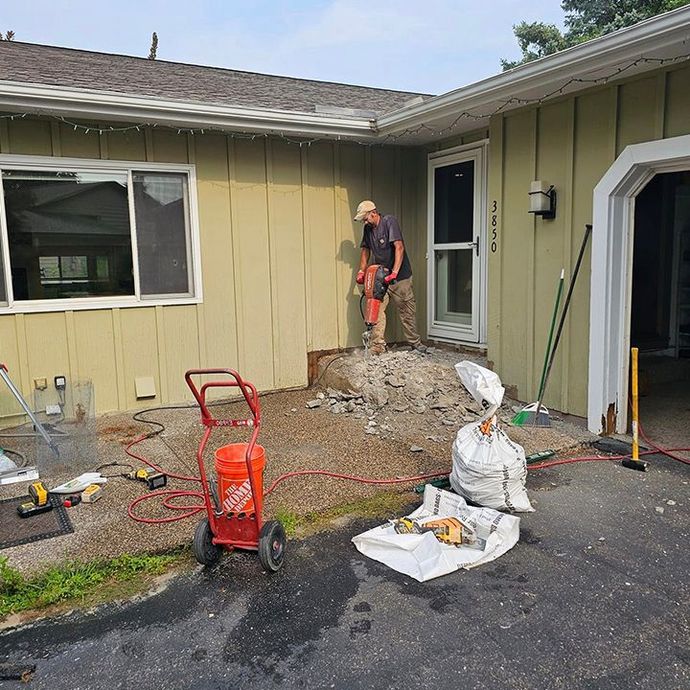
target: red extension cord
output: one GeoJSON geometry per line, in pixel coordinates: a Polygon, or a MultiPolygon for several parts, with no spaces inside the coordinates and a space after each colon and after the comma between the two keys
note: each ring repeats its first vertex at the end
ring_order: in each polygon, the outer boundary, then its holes
{"type": "MultiPolygon", "coordinates": [[[[205,499],[201,491],[166,489],[149,493],[135,499],[128,507],[128,516],[136,521],[151,524],[161,524],[185,519],[205,510],[205,505],[194,504],[188,505],[175,502],[183,497],[191,497],[205,499]],[[185,512],[165,518],[144,518],[134,514],[134,508],[140,503],[155,497],[163,497],[162,505],[171,510],[185,512]]],[[[374,479],[322,470],[303,470],[285,473],[277,478],[264,492],[264,496],[271,494],[279,484],[291,477],[317,475],[374,485],[386,485],[416,482],[448,475],[448,469],[432,473],[408,477],[388,479],[374,479]]],[[[615,461],[630,457],[630,455],[610,455],[608,456],[586,456],[569,458],[528,465],[529,470],[545,469],[549,467],[580,462],[615,461]]],[[[200,483],[200,478],[167,472],[143,456],[137,454],[131,450],[134,446],[150,437],[150,433],[139,437],[125,446],[125,452],[132,458],[144,463],[155,470],[175,479],[200,483]]],[[[664,449],[651,442],[639,425],[640,435],[652,450],[641,452],[640,456],[662,454],[674,460],[690,465],[690,460],[674,454],[680,452],[690,452],[690,448],[678,448],[664,449]]]]}

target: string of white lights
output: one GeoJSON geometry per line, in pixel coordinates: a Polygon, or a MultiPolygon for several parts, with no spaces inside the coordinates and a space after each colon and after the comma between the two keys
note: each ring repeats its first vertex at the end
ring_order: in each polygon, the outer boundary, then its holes
{"type": "Polygon", "coordinates": [[[253,140],[263,138],[278,137],[290,144],[306,147],[321,141],[343,140],[366,146],[381,146],[399,141],[404,138],[426,132],[437,138],[452,133],[461,121],[466,119],[478,121],[497,115],[512,106],[541,105],[548,100],[565,94],[568,88],[575,84],[604,85],[631,69],[642,64],[654,64],[662,66],[690,60],[690,53],[668,58],[640,57],[606,75],[591,78],[573,77],[568,79],[558,87],[538,97],[530,98],[513,97],[501,100],[493,110],[480,113],[467,110],[460,112],[450,124],[439,129],[423,123],[394,134],[389,134],[375,141],[362,141],[349,137],[327,136],[304,139],[287,136],[281,131],[258,133],[234,131],[216,127],[192,128],[160,125],[156,123],[145,122],[119,127],[77,123],[64,117],[38,111],[0,114],[0,120],[14,120],[33,116],[48,117],[85,134],[93,133],[97,135],[126,133],[146,129],[163,129],[177,131],[177,135],[188,134],[222,133],[232,138],[253,140]]]}

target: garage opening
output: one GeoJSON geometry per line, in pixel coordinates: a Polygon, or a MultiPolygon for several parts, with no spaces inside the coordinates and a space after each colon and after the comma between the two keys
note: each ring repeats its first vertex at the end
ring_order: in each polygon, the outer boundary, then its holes
{"type": "Polygon", "coordinates": [[[690,417],[690,171],[656,174],[635,199],[631,319],[630,324],[630,342],[640,350],[640,415],[642,426],[653,440],[668,447],[687,446],[690,435],[688,424],[690,417]]]}

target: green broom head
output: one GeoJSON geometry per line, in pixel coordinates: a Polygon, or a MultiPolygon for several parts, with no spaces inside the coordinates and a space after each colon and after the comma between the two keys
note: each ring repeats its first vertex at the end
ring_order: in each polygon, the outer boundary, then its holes
{"type": "Polygon", "coordinates": [[[516,426],[526,426],[547,427],[551,426],[550,422],[549,411],[545,406],[541,405],[538,412],[537,408],[538,403],[531,403],[523,408],[512,418],[511,423],[516,426]]]}

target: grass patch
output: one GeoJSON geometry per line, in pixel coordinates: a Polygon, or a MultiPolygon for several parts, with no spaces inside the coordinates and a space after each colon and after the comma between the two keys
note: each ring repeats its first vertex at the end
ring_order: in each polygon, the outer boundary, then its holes
{"type": "Polygon", "coordinates": [[[414,501],[408,492],[403,493],[391,492],[381,492],[373,496],[337,506],[321,511],[315,511],[302,515],[298,515],[291,511],[280,509],[276,512],[276,518],[282,522],[288,537],[293,537],[299,532],[301,536],[306,536],[323,528],[335,520],[346,517],[367,518],[386,518],[400,515],[400,511],[414,501]]]}
{"type": "Polygon", "coordinates": [[[55,566],[36,576],[27,578],[9,565],[6,557],[0,557],[0,618],[24,611],[43,608],[65,602],[93,603],[114,598],[125,593],[131,594],[154,576],[162,573],[183,559],[182,550],[166,554],[154,555],[133,555],[125,554],[112,559],[89,562],[71,561],[55,566]]]}
{"type": "Polygon", "coordinates": [[[293,512],[285,509],[278,509],[276,513],[275,518],[282,523],[285,533],[288,538],[294,537],[300,520],[299,516],[293,512]]]}

